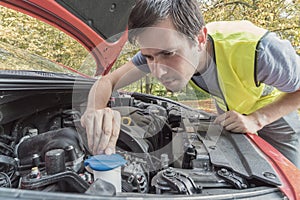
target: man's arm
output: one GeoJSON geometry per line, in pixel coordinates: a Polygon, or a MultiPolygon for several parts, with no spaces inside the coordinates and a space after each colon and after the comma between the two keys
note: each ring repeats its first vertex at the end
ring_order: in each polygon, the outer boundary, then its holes
{"type": "Polygon", "coordinates": [[[92,87],[89,93],[87,107],[85,112],[81,119],[82,126],[86,128],[88,143],[90,150],[95,154],[105,153],[108,154],[114,153],[117,140],[119,135],[121,118],[119,113],[109,108],[107,108],[107,104],[109,100],[113,90],[116,90],[136,81],[145,76],[145,73],[136,68],[131,61],[106,76],[101,77],[92,87]]]}
{"type": "Polygon", "coordinates": [[[255,133],[266,125],[267,125],[292,112],[300,108],[300,90],[292,93],[285,93],[280,96],[277,100],[267,105],[248,115],[244,115],[240,114],[235,111],[229,111],[219,116],[215,119],[215,123],[222,125],[225,129],[233,132],[246,133],[255,133]]]}
{"type": "Polygon", "coordinates": [[[102,77],[97,81],[95,83],[91,89],[89,93],[88,104],[87,108],[100,109],[107,107],[107,104],[111,96],[112,92],[112,91],[117,90],[126,86],[140,79],[144,76],[146,75],[146,74],[133,65],[135,64],[130,61],[111,73],[106,75],[102,77]]]}

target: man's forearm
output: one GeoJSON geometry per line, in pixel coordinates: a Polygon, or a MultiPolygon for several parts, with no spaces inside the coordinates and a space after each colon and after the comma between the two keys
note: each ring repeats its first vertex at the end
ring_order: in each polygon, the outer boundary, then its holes
{"type": "Polygon", "coordinates": [[[227,112],[217,117],[214,122],[223,126],[226,130],[239,133],[255,133],[260,130],[265,126],[273,122],[295,110],[300,107],[300,91],[292,93],[284,94],[277,99],[277,100],[272,103],[267,105],[248,115],[243,115],[233,110],[227,112]]]}
{"type": "Polygon", "coordinates": [[[249,115],[255,117],[257,120],[258,126],[263,127],[266,125],[271,123],[288,114],[291,112],[300,108],[300,90],[297,91],[292,93],[286,93],[280,96],[277,100],[270,104],[266,106],[262,108],[249,115]]]}
{"type": "Polygon", "coordinates": [[[88,103],[87,108],[92,109],[101,109],[106,107],[111,95],[113,86],[110,80],[110,79],[105,76],[104,76],[100,78],[102,79],[97,80],[90,90],[88,98],[88,103]]]}

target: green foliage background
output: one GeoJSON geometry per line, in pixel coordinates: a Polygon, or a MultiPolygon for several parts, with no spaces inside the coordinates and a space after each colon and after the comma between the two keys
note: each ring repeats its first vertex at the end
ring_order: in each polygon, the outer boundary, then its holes
{"type": "MultiPolygon", "coordinates": [[[[27,51],[74,68],[75,69],[81,69],[88,56],[88,52],[75,40],[48,25],[33,18],[0,6],[0,41],[22,49],[26,49],[27,51]]],[[[231,0],[198,0],[199,4],[204,16],[206,23],[213,21],[226,20],[249,20],[257,25],[277,33],[281,38],[290,40],[296,51],[300,54],[300,4],[298,0],[246,0],[237,1],[231,0]]],[[[171,96],[174,94],[166,92],[161,84],[153,84],[154,80],[150,77],[141,80],[137,83],[126,88],[131,91],[135,91],[151,93],[156,95],[171,96]]],[[[139,50],[127,43],[113,68],[117,68],[132,58],[132,56],[139,50]]],[[[199,93],[200,98],[206,98],[206,95],[199,93]]],[[[181,98],[190,98],[185,93],[181,98]]],[[[190,89],[188,86],[185,91],[188,93],[190,89]]]]}
{"type": "Polygon", "coordinates": [[[203,2],[201,7],[203,11],[203,15],[207,22],[225,20],[247,20],[251,21],[255,24],[268,30],[277,33],[281,38],[290,40],[296,51],[300,54],[300,0],[245,0],[241,1],[225,0],[221,1],[219,0],[211,1],[200,1],[203,2]]]}
{"type": "Polygon", "coordinates": [[[8,44],[16,48],[24,49],[28,52],[41,56],[62,64],[78,69],[88,55],[88,51],[78,43],[78,42],[61,31],[56,29],[49,25],[27,15],[8,9],[4,7],[0,6],[0,41],[8,44]]]}

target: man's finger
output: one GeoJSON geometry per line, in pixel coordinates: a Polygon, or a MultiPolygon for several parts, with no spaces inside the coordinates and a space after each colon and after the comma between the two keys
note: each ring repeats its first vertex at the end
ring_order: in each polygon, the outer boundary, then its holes
{"type": "Polygon", "coordinates": [[[87,114],[89,115],[86,115],[84,120],[86,128],[86,132],[88,144],[89,149],[92,150],[94,142],[93,144],[93,137],[94,121],[94,117],[95,116],[87,114]]]}
{"type": "Polygon", "coordinates": [[[235,133],[246,133],[246,128],[244,127],[237,127],[231,130],[231,131],[235,133]]]}
{"type": "Polygon", "coordinates": [[[226,130],[231,131],[238,129],[240,129],[240,127],[238,123],[232,122],[233,123],[229,123],[225,126],[224,126],[226,130]]]}
{"type": "Polygon", "coordinates": [[[84,114],[80,120],[81,126],[84,128],[86,128],[85,123],[85,116],[84,114]]]}
{"type": "Polygon", "coordinates": [[[112,134],[112,127],[113,115],[111,109],[107,108],[105,108],[103,113],[103,117],[102,132],[99,145],[98,147],[98,151],[102,151],[101,152],[105,150],[108,144],[112,134]]]}
{"type": "Polygon", "coordinates": [[[117,111],[113,111],[113,124],[114,124],[112,128],[112,134],[109,142],[105,151],[106,154],[110,154],[115,153],[115,149],[118,137],[119,137],[120,130],[121,116],[119,112],[117,111]]]}
{"type": "Polygon", "coordinates": [[[214,123],[219,124],[225,120],[227,117],[228,119],[228,114],[226,113],[224,113],[216,117],[216,120],[215,118],[214,123]]]}
{"type": "Polygon", "coordinates": [[[97,110],[95,113],[94,125],[93,136],[93,146],[92,150],[94,154],[98,154],[100,153],[98,148],[99,146],[100,141],[101,137],[103,134],[102,128],[103,120],[103,110],[97,110]]]}

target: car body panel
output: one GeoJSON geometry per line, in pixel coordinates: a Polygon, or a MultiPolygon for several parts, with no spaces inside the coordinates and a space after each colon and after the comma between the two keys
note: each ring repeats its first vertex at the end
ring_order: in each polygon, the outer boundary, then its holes
{"type": "Polygon", "coordinates": [[[299,188],[300,180],[300,170],[276,149],[260,137],[256,135],[248,133],[247,135],[261,150],[266,155],[267,155],[274,168],[281,177],[280,178],[282,182],[282,185],[278,187],[285,193],[290,200],[296,200],[300,199],[300,186],[299,188]]]}

